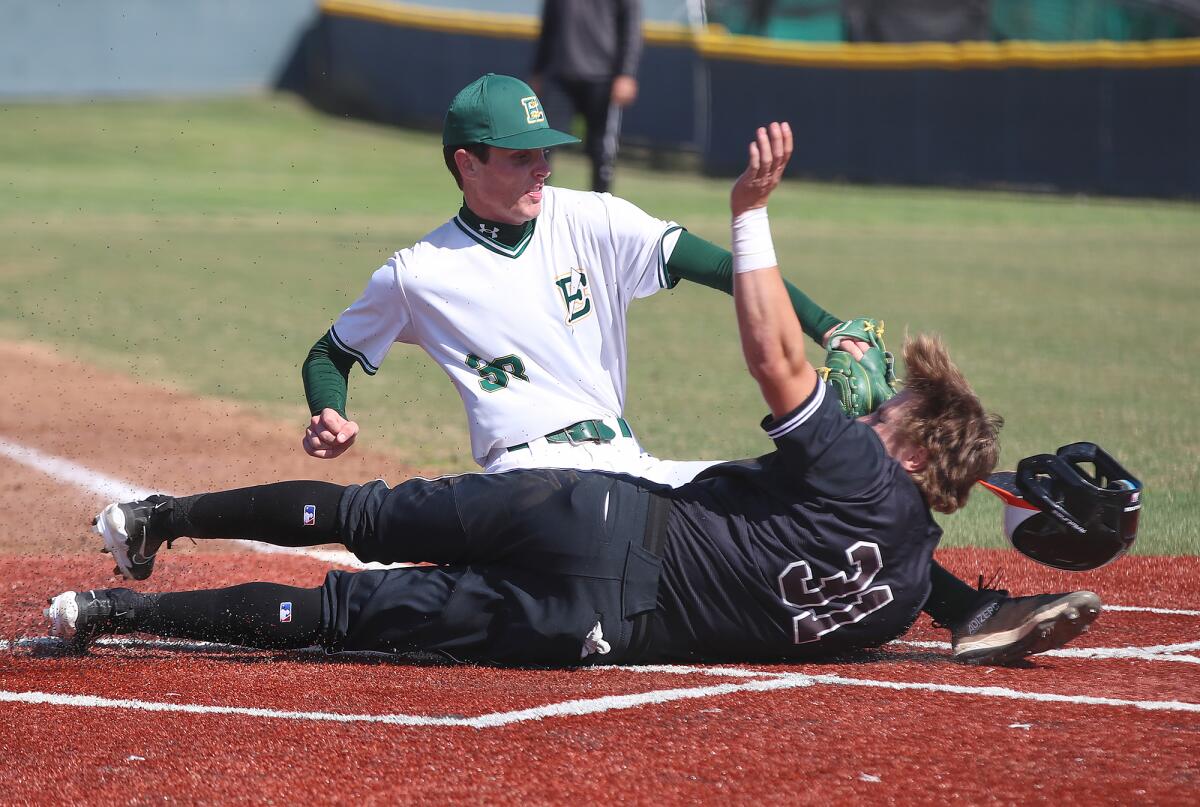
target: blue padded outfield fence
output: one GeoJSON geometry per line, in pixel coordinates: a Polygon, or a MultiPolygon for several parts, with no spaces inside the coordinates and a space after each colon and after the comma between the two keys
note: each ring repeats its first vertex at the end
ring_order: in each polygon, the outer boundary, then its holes
{"type": "MultiPolygon", "coordinates": [[[[700,153],[705,170],[719,175],[740,171],[749,129],[772,118],[793,121],[801,142],[791,172],[816,179],[890,183],[1035,188],[1120,195],[1200,197],[1200,39],[1145,42],[898,44],[801,43],[731,35],[716,29],[697,31],[680,24],[647,22],[639,101],[625,116],[624,137],[657,149],[690,149],[700,153]]],[[[525,75],[530,65],[539,22],[532,16],[439,9],[377,0],[325,0],[310,44],[322,69],[309,88],[326,100],[390,122],[437,127],[448,101],[457,89],[487,70],[525,75]]]]}

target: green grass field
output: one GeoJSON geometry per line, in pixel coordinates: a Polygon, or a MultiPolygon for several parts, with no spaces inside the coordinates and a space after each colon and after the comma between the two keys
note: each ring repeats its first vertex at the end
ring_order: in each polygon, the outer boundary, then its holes
{"type": "MultiPolygon", "coordinates": [[[[296,421],[298,437],[307,416],[298,369],[308,349],[390,253],[409,244],[456,211],[460,196],[442,165],[438,137],[323,116],[287,96],[188,101],[0,105],[0,338],[41,340],[102,366],[253,405],[269,415],[296,421]]],[[[777,249],[788,277],[839,316],[873,315],[887,320],[889,341],[898,350],[904,331],[940,331],[990,407],[1006,416],[1004,464],[1080,439],[1097,441],[1121,458],[1148,486],[1139,551],[1157,554],[1200,553],[1200,359],[1200,206],[1178,203],[808,184],[790,180],[771,202],[777,249]]],[[[632,307],[629,417],[650,451],[672,458],[734,458],[770,450],[756,424],[765,410],[742,366],[730,297],[694,287],[658,295],[632,307]]],[[[396,348],[377,377],[351,376],[351,410],[363,426],[363,443],[391,446],[420,467],[450,472],[472,469],[458,397],[444,376],[418,349],[396,348]]],[[[727,245],[727,181],[624,164],[618,175],[618,192],[653,214],[677,220],[699,235],[727,245]]],[[[997,501],[979,494],[963,513],[944,519],[948,544],[1001,545],[997,501]]],[[[580,188],[585,181],[585,163],[567,153],[556,160],[555,183],[580,188]]]]}

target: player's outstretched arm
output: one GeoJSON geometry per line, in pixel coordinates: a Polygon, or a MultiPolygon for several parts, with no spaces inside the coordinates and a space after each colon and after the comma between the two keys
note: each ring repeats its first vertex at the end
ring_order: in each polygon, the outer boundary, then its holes
{"type": "Polygon", "coordinates": [[[749,372],[755,379],[773,415],[779,417],[792,411],[809,397],[818,382],[816,373],[805,357],[802,331],[778,268],[765,207],[771,193],[778,185],[794,148],[789,124],[773,123],[757,130],[755,140],[750,143],[747,168],[735,183],[731,192],[732,233],[735,305],[743,350],[749,372]]]}
{"type": "Polygon", "coordinates": [[[348,375],[355,361],[353,357],[338,349],[327,332],[311,349],[302,367],[302,375],[306,396],[312,417],[306,429],[302,444],[305,451],[311,456],[324,459],[334,458],[347,450],[353,444],[359,429],[358,424],[344,416],[348,392],[348,375]]]}

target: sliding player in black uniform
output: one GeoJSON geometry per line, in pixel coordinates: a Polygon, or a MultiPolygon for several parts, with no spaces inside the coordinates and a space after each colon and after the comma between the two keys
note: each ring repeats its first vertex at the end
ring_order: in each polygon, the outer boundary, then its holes
{"type": "MultiPolygon", "coordinates": [[[[341,542],[365,562],[431,561],[437,566],[328,574],[323,586],[307,589],[260,582],[218,590],[152,594],[116,589],[57,595],[47,610],[54,632],[83,646],[96,635],[134,631],[268,648],[322,646],[331,650],[442,651],[460,659],[500,663],[563,665],[696,659],[732,661],[820,657],[873,647],[897,637],[912,624],[929,594],[932,554],[941,534],[929,511],[954,512],[997,462],[1000,419],[986,412],[937,339],[918,337],[906,344],[907,388],[868,417],[851,421],[805,358],[801,332],[776,264],[764,207],[793,149],[787,125],[758,130],[747,168],[732,192],[735,303],[746,362],[771,411],[763,425],[777,449],[757,460],[716,465],[691,484],[674,489],[615,473],[546,469],[409,481],[390,489],[382,482],[343,487],[321,482],[286,482],[236,490],[112,505],[103,513],[105,542],[126,577],[148,578],[159,546],[178,537],[251,539],[291,546],[341,542]]],[[[989,645],[988,661],[1003,662],[1068,641],[1098,614],[1099,600],[1089,592],[1008,599],[980,622],[1004,622],[1004,646],[989,645]]]]}

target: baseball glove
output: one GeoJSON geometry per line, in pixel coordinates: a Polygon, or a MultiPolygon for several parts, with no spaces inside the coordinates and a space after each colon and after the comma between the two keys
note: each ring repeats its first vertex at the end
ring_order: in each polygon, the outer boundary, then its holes
{"type": "Polygon", "coordinates": [[[899,385],[894,369],[894,355],[887,351],[883,340],[884,322],[866,318],[857,318],[840,324],[831,334],[825,364],[817,370],[822,379],[833,387],[843,408],[850,417],[856,418],[872,413],[882,404],[897,394],[899,385]],[[859,339],[869,344],[863,359],[859,360],[839,347],[843,339],[859,339]]]}
{"type": "Polygon", "coordinates": [[[866,342],[882,351],[886,351],[883,339],[885,326],[883,321],[870,318],[855,318],[844,322],[839,325],[831,332],[826,346],[828,350],[838,349],[843,339],[855,339],[866,342]]]}

